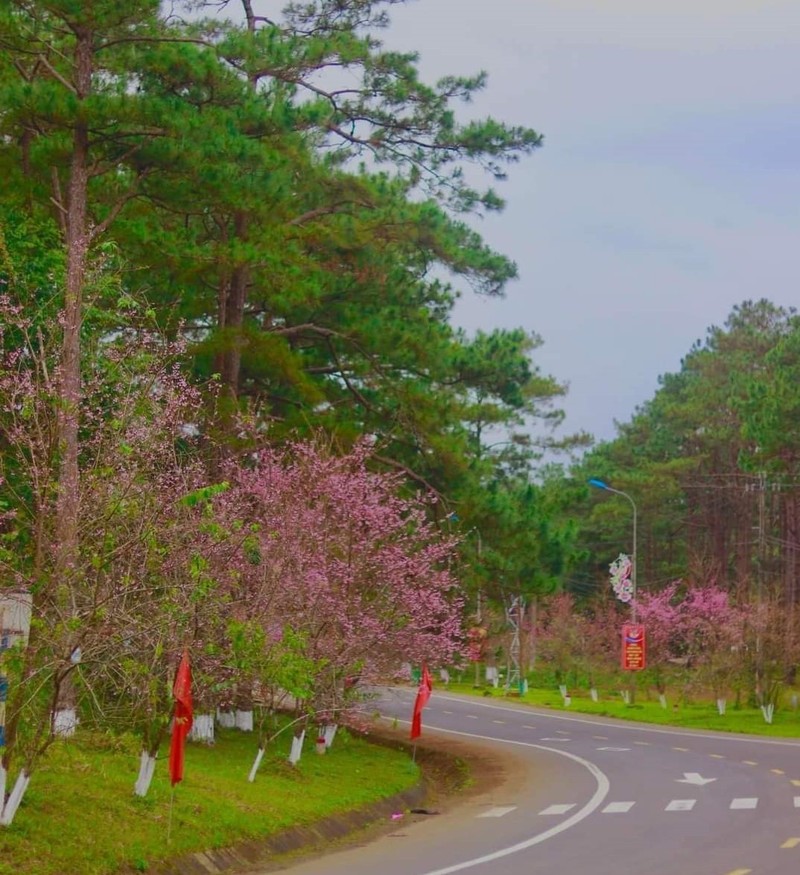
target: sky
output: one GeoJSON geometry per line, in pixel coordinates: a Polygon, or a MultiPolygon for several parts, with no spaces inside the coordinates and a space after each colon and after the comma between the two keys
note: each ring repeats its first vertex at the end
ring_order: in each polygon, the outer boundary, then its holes
{"type": "Polygon", "coordinates": [[[391,8],[392,26],[382,36],[387,47],[418,51],[423,78],[487,71],[488,86],[461,117],[490,115],[507,123],[531,127],[544,135],[544,147],[509,168],[509,179],[497,188],[508,204],[501,214],[472,222],[487,242],[517,262],[520,278],[509,286],[504,300],[481,299],[468,291],[458,303],[454,321],[468,330],[521,326],[540,335],[545,343],[533,356],[540,369],[569,384],[563,434],[586,430],[602,441],[615,437],[615,421],[624,422],[657,391],[659,375],[679,371],[682,358],[711,325],[723,325],[735,304],[764,297],[781,306],[800,305],[800,1],[792,0],[413,0],[391,8]]]}

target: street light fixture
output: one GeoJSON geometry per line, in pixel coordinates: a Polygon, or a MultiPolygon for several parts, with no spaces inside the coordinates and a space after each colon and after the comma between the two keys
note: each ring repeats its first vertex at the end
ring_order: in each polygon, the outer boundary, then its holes
{"type": "Polygon", "coordinates": [[[597,478],[589,478],[588,483],[593,487],[613,493],[625,497],[631,504],[633,511],[633,553],[631,559],[631,573],[632,595],[631,610],[632,608],[632,622],[636,625],[637,617],[637,609],[636,605],[637,595],[637,508],[635,502],[629,494],[623,491],[611,487],[603,481],[597,478]]]}

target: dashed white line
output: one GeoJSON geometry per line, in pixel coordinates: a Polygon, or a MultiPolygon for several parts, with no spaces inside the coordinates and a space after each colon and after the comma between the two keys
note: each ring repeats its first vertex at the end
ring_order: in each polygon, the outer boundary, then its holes
{"type": "Polygon", "coordinates": [[[476,816],[480,818],[498,818],[504,816],[512,811],[516,810],[517,806],[496,806],[476,816]]]}
{"type": "Polygon", "coordinates": [[[679,800],[672,800],[665,808],[666,811],[691,811],[696,803],[696,799],[685,799],[679,800]]]}
{"type": "Polygon", "coordinates": [[[614,802],[610,803],[604,808],[603,808],[601,813],[626,813],[634,806],[635,802],[614,802]]]}
{"type": "Polygon", "coordinates": [[[560,815],[566,813],[576,806],[573,802],[569,804],[554,804],[539,812],[539,815],[560,815]]]}
{"type": "Polygon", "coordinates": [[[758,798],[750,797],[742,797],[740,798],[735,798],[731,801],[730,808],[731,810],[756,809],[758,802],[758,798]]]}

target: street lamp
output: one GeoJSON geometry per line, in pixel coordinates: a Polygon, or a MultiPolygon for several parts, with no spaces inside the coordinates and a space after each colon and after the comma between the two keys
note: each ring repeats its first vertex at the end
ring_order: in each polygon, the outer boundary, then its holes
{"type": "Polygon", "coordinates": [[[613,493],[625,497],[631,504],[633,511],[633,553],[631,558],[632,610],[632,622],[636,625],[637,573],[637,508],[635,503],[631,496],[625,492],[611,487],[603,481],[597,478],[589,478],[588,483],[593,487],[613,493]]]}

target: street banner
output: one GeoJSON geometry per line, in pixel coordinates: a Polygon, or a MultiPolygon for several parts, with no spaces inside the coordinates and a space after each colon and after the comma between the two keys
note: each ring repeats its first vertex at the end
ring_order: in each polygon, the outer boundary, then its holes
{"type": "Polygon", "coordinates": [[[645,630],[643,625],[629,623],[622,626],[622,651],[621,666],[623,670],[637,671],[646,668],[645,630]]]}

